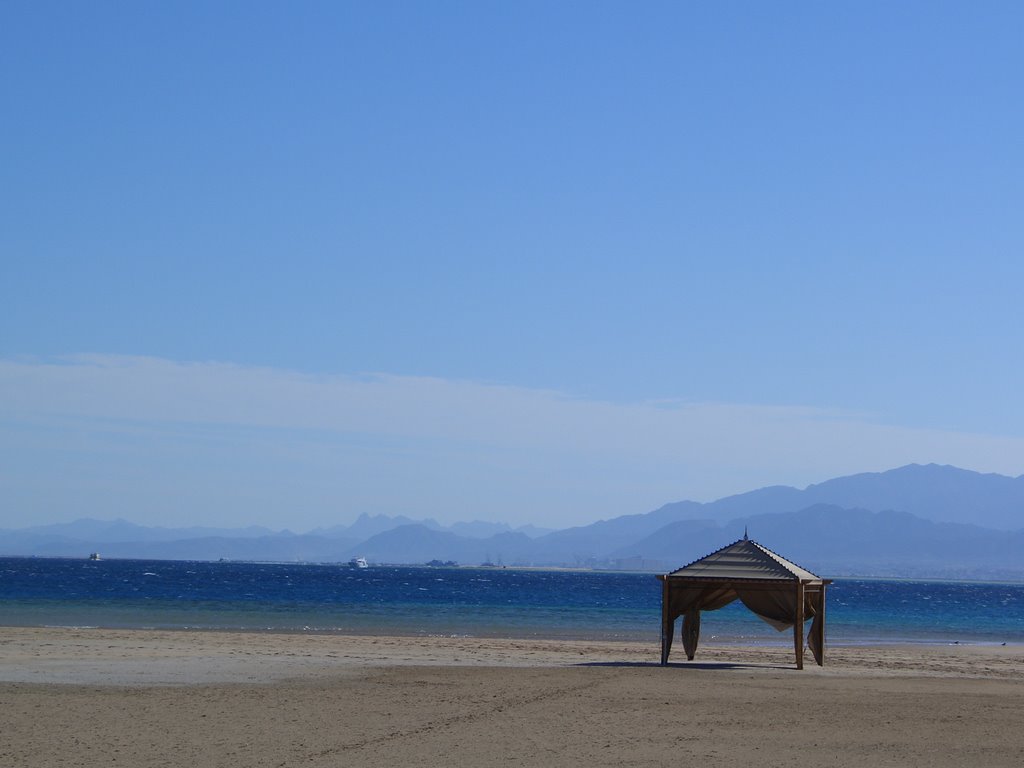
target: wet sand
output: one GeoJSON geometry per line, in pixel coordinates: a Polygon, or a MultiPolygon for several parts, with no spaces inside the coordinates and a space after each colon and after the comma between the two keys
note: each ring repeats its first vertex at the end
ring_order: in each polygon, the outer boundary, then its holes
{"type": "Polygon", "coordinates": [[[1024,766],[1024,646],[988,646],[829,648],[825,666],[796,671],[787,648],[701,647],[694,663],[674,654],[671,666],[660,668],[655,644],[451,638],[350,637],[333,635],[0,628],[0,764],[29,768],[59,766],[439,766],[632,766],[698,762],[718,765],[941,766],[1024,766]]]}

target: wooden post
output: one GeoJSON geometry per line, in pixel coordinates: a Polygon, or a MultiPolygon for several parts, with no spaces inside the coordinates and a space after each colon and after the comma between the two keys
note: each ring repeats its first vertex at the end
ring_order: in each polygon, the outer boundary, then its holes
{"type": "Polygon", "coordinates": [[[816,608],[817,616],[820,617],[817,622],[817,643],[819,650],[819,665],[824,666],[825,646],[826,592],[826,584],[823,582],[820,587],[819,596],[819,603],[816,608]]]}
{"type": "Polygon", "coordinates": [[[668,576],[661,576],[663,585],[662,590],[662,617],[661,640],[661,666],[667,666],[672,642],[673,628],[673,622],[669,620],[670,610],[670,582],[668,576]]]}
{"type": "Polygon", "coordinates": [[[803,669],[803,634],[805,619],[804,601],[805,599],[805,586],[803,580],[798,580],[796,588],[796,618],[794,626],[794,641],[796,661],[796,667],[799,671],[803,669]]]}

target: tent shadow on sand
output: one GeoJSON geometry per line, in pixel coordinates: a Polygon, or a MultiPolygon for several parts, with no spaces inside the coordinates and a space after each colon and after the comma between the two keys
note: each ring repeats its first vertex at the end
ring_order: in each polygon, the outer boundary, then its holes
{"type": "Polygon", "coordinates": [[[688,670],[709,671],[728,671],[741,670],[778,671],[783,670],[790,671],[794,668],[789,665],[763,664],[728,662],[690,662],[662,664],[656,661],[649,662],[583,662],[572,665],[578,667],[664,668],[670,668],[682,671],[688,670]]]}

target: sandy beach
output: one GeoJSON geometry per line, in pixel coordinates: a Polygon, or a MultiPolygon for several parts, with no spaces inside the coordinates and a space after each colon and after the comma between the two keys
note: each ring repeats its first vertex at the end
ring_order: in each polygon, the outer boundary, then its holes
{"type": "Polygon", "coordinates": [[[631,766],[697,762],[720,765],[941,766],[1018,766],[1024,763],[1024,650],[1021,646],[875,647],[829,648],[825,666],[796,671],[786,648],[702,647],[694,663],[677,656],[668,668],[658,667],[655,644],[452,638],[355,637],[332,635],[125,630],[0,628],[0,764],[28,768],[60,766],[440,766],[631,766]]]}

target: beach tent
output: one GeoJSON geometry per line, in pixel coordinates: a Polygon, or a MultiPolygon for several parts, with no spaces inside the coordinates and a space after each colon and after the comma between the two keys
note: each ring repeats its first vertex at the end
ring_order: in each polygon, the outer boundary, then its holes
{"type": "Polygon", "coordinates": [[[699,640],[701,611],[717,610],[738,599],[755,614],[780,631],[792,628],[797,668],[803,669],[804,642],[803,632],[806,621],[813,620],[806,642],[817,663],[823,666],[825,630],[825,592],[830,580],[821,578],[749,539],[745,533],[744,538],[677,570],[657,577],[662,583],[662,633],[661,664],[667,665],[677,617],[683,616],[682,640],[688,660],[693,660],[699,640]]]}

